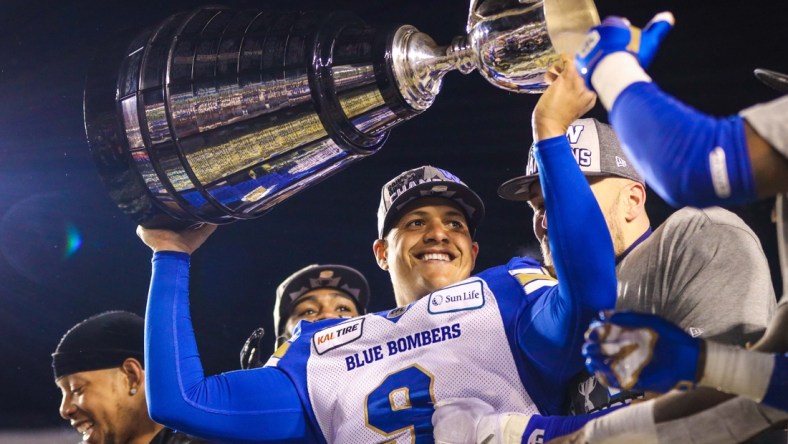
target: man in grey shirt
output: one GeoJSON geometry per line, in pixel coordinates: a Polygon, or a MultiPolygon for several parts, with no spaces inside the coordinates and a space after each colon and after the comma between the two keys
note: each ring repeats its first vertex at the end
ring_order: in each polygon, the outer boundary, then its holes
{"type": "Polygon", "coordinates": [[[674,213],[644,241],[620,260],[616,270],[619,281],[617,309],[629,310],[659,314],[680,326],[690,334],[725,343],[743,345],[747,342],[754,342],[760,337],[773,313],[776,299],[773,290],[767,262],[757,237],[749,227],[736,215],[719,207],[700,209],[685,207],[674,213]]]}
{"type": "MultiPolygon", "coordinates": [[[[592,186],[609,227],[617,259],[618,295],[616,309],[658,314],[678,325],[691,334],[724,343],[740,345],[756,340],[763,332],[775,309],[776,302],[767,262],[758,239],[751,229],[735,214],[720,208],[701,209],[685,208],[678,210],[653,232],[645,208],[646,195],[644,181],[628,161],[610,127],[593,119],[581,119],[568,126],[567,136],[578,163],[592,185],[606,180],[607,186],[592,186]]],[[[534,230],[542,249],[545,265],[551,265],[543,202],[533,150],[529,154],[525,176],[514,178],[498,188],[500,196],[510,200],[527,201],[534,210],[534,230]]],[[[570,389],[570,412],[577,414],[589,413],[631,400],[637,394],[608,389],[587,374],[579,376],[570,389]]],[[[534,131],[546,128],[551,123],[540,114],[556,106],[537,106],[534,112],[534,131]]]]}

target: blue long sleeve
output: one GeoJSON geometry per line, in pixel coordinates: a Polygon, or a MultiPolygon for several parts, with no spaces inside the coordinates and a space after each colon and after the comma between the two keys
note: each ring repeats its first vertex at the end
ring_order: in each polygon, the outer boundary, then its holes
{"type": "Polygon", "coordinates": [[[573,416],[545,416],[535,415],[531,417],[522,436],[521,444],[531,444],[535,442],[547,442],[559,437],[567,435],[581,429],[585,424],[594,419],[611,413],[624,406],[617,406],[605,410],[589,414],[573,416]]]}
{"type": "Polygon", "coordinates": [[[748,152],[743,119],[738,116],[719,118],[708,116],[687,106],[660,90],[658,86],[649,82],[637,82],[626,88],[617,98],[610,111],[610,120],[622,143],[622,147],[657,193],[671,204],[678,207],[689,205],[693,206],[730,205],[752,201],[756,198],[754,181],[748,152]]]}
{"type": "Polygon", "coordinates": [[[775,357],[775,364],[769,384],[762,403],[782,410],[788,411],[788,354],[777,354],[775,357]]]}
{"type": "Polygon", "coordinates": [[[551,296],[542,298],[529,309],[530,325],[517,331],[523,352],[530,357],[530,361],[562,384],[583,368],[583,360],[580,352],[584,333],[590,321],[603,309],[611,309],[615,306],[616,292],[615,258],[612,241],[603,215],[585,177],[575,161],[567,137],[561,136],[538,142],[536,154],[548,221],[548,235],[558,281],[557,289],[551,296]]]}
{"type": "Polygon", "coordinates": [[[231,372],[209,377],[204,374],[189,313],[188,289],[189,285],[189,256],[183,253],[159,252],[153,256],[153,269],[145,322],[145,346],[146,392],[150,415],[156,422],[204,439],[228,442],[313,442],[304,411],[292,382],[279,370],[268,368],[231,372]]]}

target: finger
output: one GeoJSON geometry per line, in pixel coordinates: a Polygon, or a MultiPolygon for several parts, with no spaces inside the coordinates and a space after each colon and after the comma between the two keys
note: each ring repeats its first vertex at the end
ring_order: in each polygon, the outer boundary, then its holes
{"type": "Polygon", "coordinates": [[[548,69],[545,74],[545,79],[548,84],[552,84],[562,73],[564,70],[564,63],[560,60],[551,65],[548,69]]]}
{"type": "Polygon", "coordinates": [[[675,18],[671,12],[665,11],[657,14],[652,18],[643,30],[643,33],[653,36],[655,42],[660,43],[665,37],[675,24],[675,18]]]}
{"type": "Polygon", "coordinates": [[[609,319],[612,315],[616,313],[615,310],[609,309],[605,310],[603,310],[599,311],[598,316],[600,320],[605,321],[609,319]]]}
{"type": "Polygon", "coordinates": [[[550,66],[547,72],[553,75],[558,76],[564,71],[564,65],[565,67],[563,60],[560,60],[550,65],[550,66]]]}
{"type": "Polygon", "coordinates": [[[629,20],[623,17],[617,16],[608,16],[601,22],[601,26],[614,26],[628,28],[630,24],[629,20]]]}
{"type": "Polygon", "coordinates": [[[597,378],[600,383],[608,387],[618,388],[620,387],[620,383],[616,378],[614,374],[607,369],[602,369],[594,372],[594,374],[597,378]]]}
{"type": "Polygon", "coordinates": [[[607,333],[608,326],[601,322],[595,321],[591,323],[591,324],[585,334],[585,338],[586,342],[598,342],[603,341],[607,333]]]}
{"type": "Polygon", "coordinates": [[[574,57],[575,56],[565,53],[560,54],[561,72],[569,72],[570,74],[577,71],[575,68],[574,57]]]}
{"type": "Polygon", "coordinates": [[[602,349],[600,345],[592,343],[587,343],[583,345],[581,352],[582,354],[587,359],[597,360],[595,361],[602,361],[607,357],[602,353],[602,349]]]}
{"type": "Polygon", "coordinates": [[[554,72],[550,71],[545,72],[545,81],[548,85],[552,85],[557,79],[560,76],[554,72]]]}

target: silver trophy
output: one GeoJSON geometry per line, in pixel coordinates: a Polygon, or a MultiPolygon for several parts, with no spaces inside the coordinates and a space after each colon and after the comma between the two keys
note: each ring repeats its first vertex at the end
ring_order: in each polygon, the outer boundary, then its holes
{"type": "Polygon", "coordinates": [[[600,22],[592,0],[472,0],[465,37],[457,37],[447,46],[439,46],[427,35],[408,25],[376,29],[349,13],[330,14],[236,10],[211,6],[175,15],[130,39],[109,42],[94,60],[88,76],[84,105],[86,132],[93,156],[115,203],[138,223],[148,227],[178,228],[201,222],[222,223],[258,217],[282,200],[380,149],[393,127],[427,110],[439,92],[444,74],[453,70],[469,73],[476,69],[492,84],[511,91],[537,93],[545,89],[544,72],[563,53],[577,49],[587,30],[600,22]]]}

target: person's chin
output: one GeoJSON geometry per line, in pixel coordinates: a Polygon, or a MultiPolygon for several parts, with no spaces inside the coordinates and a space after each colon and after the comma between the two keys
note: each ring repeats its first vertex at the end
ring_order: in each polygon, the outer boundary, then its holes
{"type": "Polygon", "coordinates": [[[98,444],[102,443],[98,430],[92,429],[87,432],[81,435],[82,440],[81,441],[82,444],[98,444]]]}
{"type": "Polygon", "coordinates": [[[447,287],[460,281],[460,279],[453,277],[449,277],[444,274],[437,276],[422,276],[423,285],[428,293],[447,287]]]}

